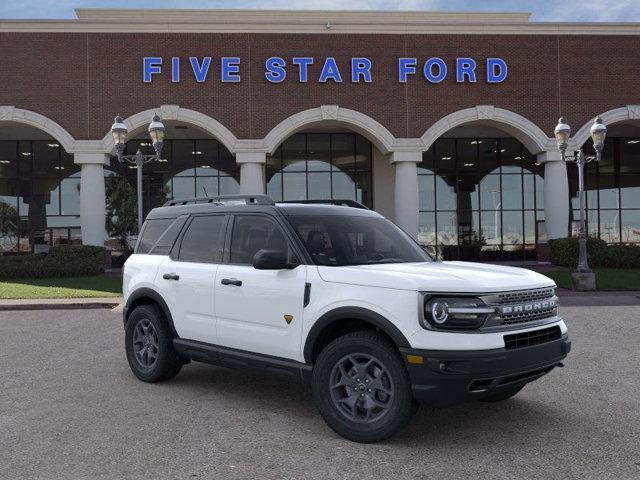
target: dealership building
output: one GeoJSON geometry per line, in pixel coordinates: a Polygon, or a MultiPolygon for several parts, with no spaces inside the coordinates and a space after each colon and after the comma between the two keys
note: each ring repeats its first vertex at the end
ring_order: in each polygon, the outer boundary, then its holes
{"type": "Polygon", "coordinates": [[[120,10],[79,9],[70,20],[0,20],[0,254],[41,251],[54,244],[75,243],[115,246],[104,220],[124,210],[122,192],[135,197],[136,167],[118,161],[110,127],[119,114],[129,130],[125,153],[153,152],[147,129],[153,115],[159,114],[167,130],[161,159],[143,165],[143,203],[145,213],[169,199],[230,194],[269,194],[276,200],[353,199],[383,214],[426,245],[437,247],[448,258],[475,260],[539,260],[548,240],[575,234],[579,216],[577,167],[562,160],[552,133],[560,115],[566,117],[573,131],[568,149],[594,153],[588,130],[598,115],[609,128],[601,162],[586,166],[587,231],[611,244],[640,242],[640,23],[533,23],[526,13],[363,12],[348,11],[120,10]]]}

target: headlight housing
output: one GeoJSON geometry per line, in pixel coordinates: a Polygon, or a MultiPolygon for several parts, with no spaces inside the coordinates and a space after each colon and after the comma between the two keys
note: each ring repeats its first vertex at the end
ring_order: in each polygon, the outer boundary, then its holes
{"type": "Polygon", "coordinates": [[[443,297],[435,296],[426,299],[424,307],[424,317],[421,323],[424,328],[431,329],[477,329],[483,325],[488,316],[495,313],[495,307],[487,306],[480,298],[474,297],[443,297]]]}

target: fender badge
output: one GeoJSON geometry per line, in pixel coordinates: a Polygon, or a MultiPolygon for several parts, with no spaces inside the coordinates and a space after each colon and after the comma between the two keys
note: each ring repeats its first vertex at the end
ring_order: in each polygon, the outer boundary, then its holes
{"type": "Polygon", "coordinates": [[[289,314],[285,314],[284,317],[284,318],[288,325],[289,324],[293,321],[293,316],[289,314]]]}

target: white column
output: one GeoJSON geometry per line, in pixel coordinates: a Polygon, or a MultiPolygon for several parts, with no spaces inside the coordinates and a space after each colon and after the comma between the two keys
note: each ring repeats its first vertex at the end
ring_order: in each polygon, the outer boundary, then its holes
{"type": "Polygon", "coordinates": [[[75,153],[74,162],[81,165],[80,204],[81,232],[83,245],[92,245],[103,246],[106,237],[105,224],[106,205],[105,200],[105,187],[103,166],[109,162],[109,157],[102,153],[75,153]]]}
{"type": "Polygon", "coordinates": [[[265,184],[264,169],[266,161],[266,154],[263,152],[238,152],[236,155],[236,161],[240,166],[240,194],[265,194],[265,184]]]}
{"type": "Polygon", "coordinates": [[[422,151],[402,151],[391,153],[391,162],[395,167],[395,180],[394,197],[395,223],[405,231],[414,237],[417,237],[418,229],[419,203],[417,164],[422,161],[422,151]]]}
{"type": "Polygon", "coordinates": [[[549,152],[543,152],[537,155],[537,161],[544,164],[544,201],[546,230],[548,239],[564,238],[568,236],[569,208],[569,191],[566,162],[562,161],[560,152],[551,151],[549,152]]]}

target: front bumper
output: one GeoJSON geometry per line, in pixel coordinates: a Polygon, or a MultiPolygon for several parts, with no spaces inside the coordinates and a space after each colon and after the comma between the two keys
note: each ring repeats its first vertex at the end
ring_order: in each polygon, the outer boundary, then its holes
{"type": "Polygon", "coordinates": [[[411,379],[414,398],[421,403],[436,407],[446,407],[467,401],[480,399],[490,393],[501,389],[525,384],[543,376],[557,366],[567,355],[571,348],[571,341],[566,333],[558,339],[544,343],[521,348],[466,351],[425,350],[406,348],[400,349],[411,379]]]}

